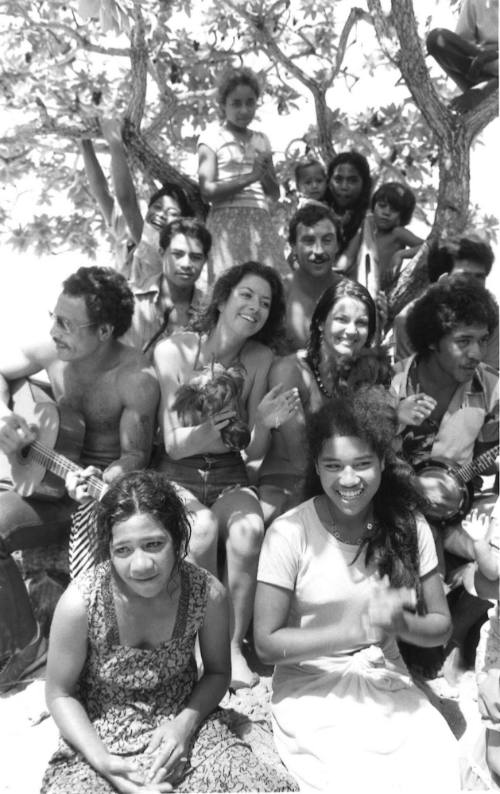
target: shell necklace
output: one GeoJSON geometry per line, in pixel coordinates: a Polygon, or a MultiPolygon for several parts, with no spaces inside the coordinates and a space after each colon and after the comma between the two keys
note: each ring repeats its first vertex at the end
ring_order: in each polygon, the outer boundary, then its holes
{"type": "Polygon", "coordinates": [[[350,545],[360,545],[366,533],[374,530],[374,522],[367,522],[361,536],[353,540],[353,539],[345,536],[342,532],[335,520],[331,511],[330,500],[326,498],[327,509],[331,520],[331,525],[328,529],[329,533],[340,542],[350,545]]]}

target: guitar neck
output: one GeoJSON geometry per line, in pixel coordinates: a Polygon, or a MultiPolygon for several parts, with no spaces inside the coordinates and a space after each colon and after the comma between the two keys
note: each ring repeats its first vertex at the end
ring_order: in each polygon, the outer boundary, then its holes
{"type": "MultiPolygon", "coordinates": [[[[45,446],[36,440],[30,446],[28,455],[31,460],[42,465],[56,475],[64,479],[69,472],[81,472],[82,468],[64,456],[45,446]]],[[[96,477],[92,476],[85,478],[89,493],[94,499],[99,499],[102,494],[104,487],[104,483],[96,477]]]]}
{"type": "Polygon", "coordinates": [[[466,483],[473,479],[476,475],[480,474],[487,470],[495,461],[499,453],[500,448],[499,444],[495,447],[479,456],[477,459],[461,467],[456,473],[460,480],[464,483],[466,483]]]}

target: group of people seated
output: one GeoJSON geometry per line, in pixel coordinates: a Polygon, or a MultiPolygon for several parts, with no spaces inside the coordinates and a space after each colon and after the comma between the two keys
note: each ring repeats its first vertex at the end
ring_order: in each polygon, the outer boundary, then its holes
{"type": "MultiPolygon", "coordinates": [[[[289,256],[267,206],[280,193],[266,136],[250,128],[260,91],[255,74],[244,68],[225,75],[217,93],[224,121],[203,133],[199,142],[200,193],[211,203],[206,225],[193,217],[183,191],[169,187],[155,193],[143,218],[130,175],[118,125],[102,124],[111,152],[115,193],[112,197],[90,141],[81,143],[89,180],[116,240],[116,267],[82,267],[66,279],[51,315],[50,335],[9,353],[1,361],[0,449],[13,464],[0,500],[0,687],[8,690],[45,660],[47,645],[12,551],[63,542],[79,525],[86,550],[54,612],[48,649],[47,700],[63,739],[44,777],[42,792],[295,790],[458,791],[460,784],[457,744],[445,721],[417,686],[409,671],[430,669],[426,650],[440,648],[439,668],[451,654],[456,665],[465,665],[472,635],[498,596],[498,520],[491,511],[496,496],[473,493],[470,483],[480,472],[494,475],[498,446],[498,306],[484,283],[494,261],[490,246],[473,234],[433,243],[428,253],[430,287],[393,323],[395,356],[382,342],[388,328],[385,293],[423,241],[406,230],[416,201],[407,186],[390,182],[373,193],[368,162],[357,152],[341,152],[326,169],[318,162],[299,163],[296,176],[302,202],[289,223],[289,256]],[[271,768],[231,731],[218,704],[227,690],[254,686],[259,680],[245,653],[252,640],[260,660],[275,667],[271,707],[275,746],[284,765],[271,768]],[[44,370],[63,425],[84,420],[79,466],[52,463],[42,444],[59,446],[57,433],[34,407],[32,420],[15,398],[44,370]],[[66,475],[66,495],[53,502],[17,485],[16,470],[31,460],[66,475]],[[460,595],[446,598],[453,579],[460,595]]],[[[485,726],[484,767],[497,784],[500,779],[500,635],[498,609],[484,622],[479,687],[485,726]]]]}

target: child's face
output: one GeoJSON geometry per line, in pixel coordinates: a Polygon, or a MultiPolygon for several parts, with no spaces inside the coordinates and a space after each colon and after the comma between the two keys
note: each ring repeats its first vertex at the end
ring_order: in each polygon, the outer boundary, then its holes
{"type": "Polygon", "coordinates": [[[387,232],[401,225],[401,216],[399,211],[395,209],[388,203],[386,199],[382,198],[377,200],[374,206],[373,213],[374,218],[377,229],[387,232]]]}
{"type": "Polygon", "coordinates": [[[242,130],[246,129],[253,119],[255,115],[257,107],[257,97],[251,87],[245,84],[238,84],[227,96],[223,108],[226,121],[235,129],[242,130]]]}
{"type": "Polygon", "coordinates": [[[297,187],[300,194],[306,198],[321,201],[325,194],[327,182],[325,173],[321,166],[315,164],[301,168],[297,187]]]}
{"type": "Polygon", "coordinates": [[[338,205],[342,210],[351,208],[359,198],[363,190],[363,181],[361,176],[357,169],[350,163],[343,163],[336,166],[330,179],[330,187],[338,205]]]}

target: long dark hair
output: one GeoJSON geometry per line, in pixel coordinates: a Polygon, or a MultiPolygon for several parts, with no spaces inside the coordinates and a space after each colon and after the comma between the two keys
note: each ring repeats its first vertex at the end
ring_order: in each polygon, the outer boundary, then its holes
{"type": "Polygon", "coordinates": [[[374,525],[372,529],[365,531],[356,559],[364,551],[366,564],[374,562],[379,576],[387,575],[392,586],[416,587],[420,611],[423,605],[419,573],[419,556],[415,512],[424,509],[426,503],[412,468],[395,455],[392,445],[397,432],[398,422],[396,412],[390,397],[382,387],[362,387],[356,391],[340,386],[333,397],[322,408],[307,418],[307,435],[309,446],[309,454],[304,493],[306,499],[323,493],[320,479],[316,469],[317,462],[326,441],[334,436],[347,436],[363,439],[384,464],[380,486],[373,500],[374,525]]]}
{"type": "Polygon", "coordinates": [[[307,344],[305,360],[313,371],[319,367],[322,330],[323,326],[330,311],[339,300],[345,297],[350,297],[359,301],[366,307],[368,316],[368,335],[365,347],[368,347],[373,339],[376,329],[376,306],[367,289],[359,283],[346,278],[341,278],[333,284],[325,289],[317,303],[311,320],[309,337],[307,344]]]}
{"type": "Polygon", "coordinates": [[[328,166],[327,173],[328,184],[324,200],[333,210],[337,214],[343,214],[330,185],[330,181],[336,168],[346,163],[356,169],[362,181],[362,190],[354,205],[348,208],[351,216],[342,225],[340,233],[341,252],[354,236],[363,221],[369,206],[372,187],[372,180],[369,165],[365,156],[356,151],[345,151],[335,156],[328,166]]]}
{"type": "Polygon", "coordinates": [[[281,344],[284,337],[284,323],[286,308],[283,285],[282,281],[278,273],[272,268],[255,261],[248,261],[242,264],[234,266],[225,271],[217,280],[214,285],[210,302],[206,308],[194,318],[190,326],[194,330],[200,332],[211,332],[217,324],[220,312],[219,306],[227,301],[232,291],[242,280],[246,275],[255,275],[263,279],[269,284],[271,291],[271,303],[267,320],[262,329],[251,338],[256,341],[275,349],[281,344]]]}

